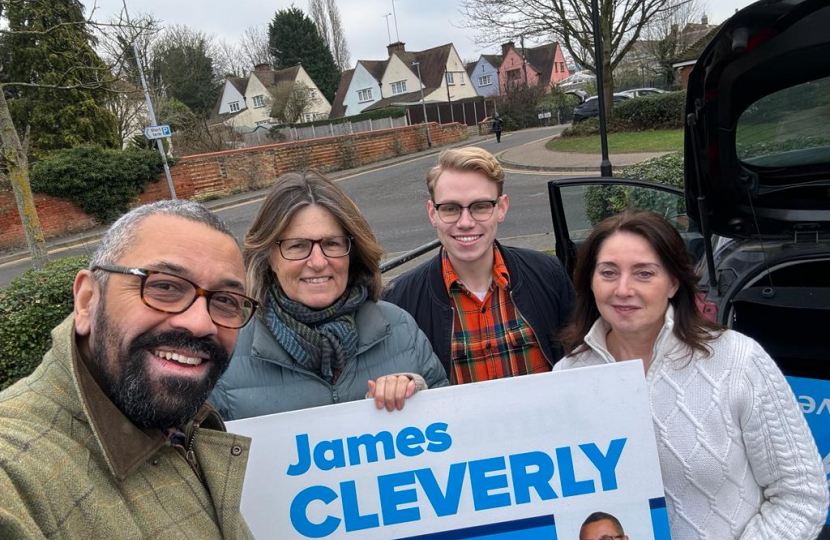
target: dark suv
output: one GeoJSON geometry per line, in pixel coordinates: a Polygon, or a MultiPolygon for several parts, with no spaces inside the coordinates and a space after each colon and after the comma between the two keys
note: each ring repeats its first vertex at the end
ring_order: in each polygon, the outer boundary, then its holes
{"type": "MultiPolygon", "coordinates": [[[[575,124],[591,117],[595,117],[599,115],[599,107],[596,95],[588,98],[581,104],[574,108],[574,113],[572,123],[575,124]]],[[[624,94],[615,93],[613,98],[615,103],[623,100],[632,99],[632,97],[624,94]]]]}

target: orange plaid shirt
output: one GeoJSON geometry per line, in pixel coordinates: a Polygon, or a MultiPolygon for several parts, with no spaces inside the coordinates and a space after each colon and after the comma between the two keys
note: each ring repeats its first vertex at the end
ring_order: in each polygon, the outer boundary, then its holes
{"type": "Polygon", "coordinates": [[[551,366],[545,357],[532,330],[513,304],[510,294],[509,274],[499,250],[494,247],[493,282],[482,301],[467,289],[454,271],[446,250],[442,251],[442,268],[445,285],[454,306],[454,315],[452,337],[452,371],[450,375],[453,385],[549,371],[551,366]]]}

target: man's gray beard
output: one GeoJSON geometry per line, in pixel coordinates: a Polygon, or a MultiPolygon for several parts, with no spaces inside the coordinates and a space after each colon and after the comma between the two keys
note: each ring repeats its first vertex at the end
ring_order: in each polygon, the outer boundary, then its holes
{"type": "Polygon", "coordinates": [[[102,390],[123,414],[134,423],[138,425],[163,429],[183,426],[194,417],[229,364],[230,358],[222,347],[208,338],[198,338],[183,329],[157,333],[146,332],[133,339],[127,351],[118,351],[118,336],[106,316],[102,301],[94,323],[95,336],[91,351],[92,361],[100,376],[102,390]],[[149,351],[161,347],[208,353],[210,365],[207,375],[199,381],[170,375],[160,380],[161,390],[154,393],[148,373],[149,351]],[[116,363],[120,363],[120,376],[114,374],[116,363]],[[117,351],[118,359],[108,358],[113,351],[117,351]]]}

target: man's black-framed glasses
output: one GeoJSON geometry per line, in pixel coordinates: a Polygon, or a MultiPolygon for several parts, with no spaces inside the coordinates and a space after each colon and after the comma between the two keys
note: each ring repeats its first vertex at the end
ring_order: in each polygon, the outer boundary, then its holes
{"type": "Polygon", "coordinates": [[[301,238],[294,238],[277,241],[275,243],[279,248],[282,257],[287,260],[302,260],[308,258],[311,254],[315,244],[319,244],[322,251],[325,256],[331,258],[337,258],[344,257],[349,254],[352,246],[352,238],[348,236],[332,236],[322,238],[317,240],[301,238]]]}
{"type": "Polygon", "coordinates": [[[498,203],[499,199],[487,200],[476,201],[467,206],[463,206],[456,203],[437,203],[433,201],[433,205],[439,218],[442,222],[450,224],[455,223],[460,219],[464,209],[468,209],[472,218],[476,221],[482,222],[488,220],[493,215],[495,207],[498,203]]]}
{"type": "Polygon", "coordinates": [[[236,292],[220,290],[207,290],[187,279],[177,275],[160,271],[111,265],[96,265],[90,269],[136,276],[140,279],[140,297],[143,303],[154,310],[171,314],[183,313],[191,307],[200,296],[205,297],[210,318],[218,326],[231,329],[237,329],[246,325],[254,315],[258,305],[255,300],[236,292]]]}

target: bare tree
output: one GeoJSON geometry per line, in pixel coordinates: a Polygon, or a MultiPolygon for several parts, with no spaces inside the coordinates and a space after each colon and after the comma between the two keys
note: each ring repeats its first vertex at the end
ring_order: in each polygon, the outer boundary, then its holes
{"type": "Polygon", "coordinates": [[[327,47],[331,50],[332,46],[328,25],[328,20],[326,10],[326,5],[325,0],[309,0],[309,15],[317,28],[318,32],[325,42],[327,47]]]}
{"type": "Polygon", "coordinates": [[[342,23],[340,12],[335,0],[309,0],[309,9],[310,17],[317,28],[320,35],[331,52],[336,64],[342,72],[350,68],[350,54],[342,23]]]}
{"type": "Polygon", "coordinates": [[[240,39],[240,57],[248,69],[259,64],[271,64],[271,58],[269,48],[268,34],[266,25],[248,27],[244,32],[240,39]]]}
{"type": "MultiPolygon", "coordinates": [[[[590,70],[596,71],[596,61],[594,57],[593,30],[590,2],[586,0],[461,0],[461,13],[467,17],[461,26],[481,31],[477,40],[478,44],[486,46],[511,40],[518,36],[531,37],[550,37],[560,40],[575,61],[590,70]]],[[[641,37],[644,27],[655,17],[670,9],[670,0],[599,0],[600,38],[600,53],[603,70],[602,88],[607,110],[612,110],[613,70],[641,37]]]]}
{"type": "Polygon", "coordinates": [[[350,54],[339,10],[335,0],[327,0],[327,9],[329,18],[331,33],[331,42],[330,46],[334,59],[341,71],[347,71],[350,67],[350,54]]]}
{"type": "Polygon", "coordinates": [[[708,32],[707,27],[702,24],[694,24],[702,20],[705,10],[706,0],[669,0],[670,9],[655,17],[643,30],[643,48],[646,53],[646,57],[653,61],[652,65],[642,65],[642,70],[650,70],[659,76],[664,85],[668,87],[673,86],[677,74],[672,65],[683,52],[708,32]]]}
{"type": "Polygon", "coordinates": [[[214,68],[217,74],[224,76],[241,77],[245,76],[252,65],[248,65],[240,45],[228,42],[224,40],[216,41],[214,57],[214,68]]]}
{"type": "Polygon", "coordinates": [[[295,123],[302,119],[304,112],[314,103],[316,98],[313,97],[310,90],[305,84],[294,82],[285,81],[278,84],[271,90],[271,116],[282,123],[288,124],[295,123]]]}

